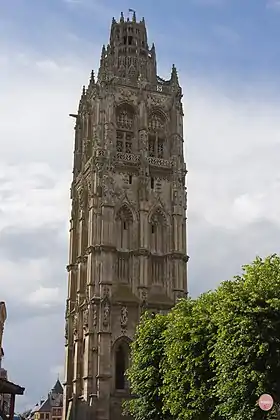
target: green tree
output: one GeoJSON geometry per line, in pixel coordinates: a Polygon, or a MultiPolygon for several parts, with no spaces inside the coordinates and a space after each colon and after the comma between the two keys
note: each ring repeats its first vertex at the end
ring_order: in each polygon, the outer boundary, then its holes
{"type": "Polygon", "coordinates": [[[197,299],[185,299],[180,301],[168,315],[145,316],[142,320],[132,347],[132,363],[128,375],[135,398],[126,404],[126,409],[137,420],[163,420],[174,418],[181,420],[245,420],[275,419],[275,413],[263,413],[257,405],[257,401],[261,394],[268,393],[272,395],[276,403],[280,403],[280,256],[273,255],[265,259],[257,258],[252,264],[244,266],[242,275],[221,284],[216,291],[204,294],[197,299]]]}
{"type": "Polygon", "coordinates": [[[280,260],[279,256],[274,255],[263,260],[259,257],[250,265],[244,266],[242,275],[237,277],[231,282],[225,282],[218,288],[216,293],[219,304],[213,318],[217,326],[217,342],[214,348],[216,382],[215,393],[219,401],[216,409],[222,418],[236,420],[252,419],[256,420],[266,418],[256,404],[261,394],[269,393],[280,402],[280,270],[280,260]]]}
{"type": "Polygon", "coordinates": [[[136,332],[136,336],[131,348],[131,366],[127,372],[127,376],[130,382],[131,390],[135,397],[131,400],[124,403],[124,412],[132,415],[135,420],[162,420],[167,418],[168,414],[163,414],[162,399],[160,395],[160,391],[162,384],[162,378],[159,367],[163,356],[164,347],[163,346],[163,332],[166,327],[167,317],[161,314],[153,315],[146,313],[142,318],[136,332]]]}
{"type": "Polygon", "coordinates": [[[163,377],[163,383],[162,392],[164,405],[162,409],[167,410],[176,418],[184,420],[200,420],[209,419],[215,409],[216,401],[212,391],[214,378],[212,355],[213,346],[216,339],[216,327],[212,321],[212,313],[216,305],[214,293],[206,293],[196,300],[187,299],[180,301],[168,317],[168,325],[164,333],[165,343],[165,356],[161,364],[161,369],[163,377]]]}

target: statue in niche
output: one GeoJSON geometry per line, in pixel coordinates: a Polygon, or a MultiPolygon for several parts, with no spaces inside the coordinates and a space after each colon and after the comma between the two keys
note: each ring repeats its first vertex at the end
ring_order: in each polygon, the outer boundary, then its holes
{"type": "Polygon", "coordinates": [[[122,329],[126,329],[128,321],[128,310],[126,306],[123,306],[121,309],[120,323],[122,328],[122,329]]]}

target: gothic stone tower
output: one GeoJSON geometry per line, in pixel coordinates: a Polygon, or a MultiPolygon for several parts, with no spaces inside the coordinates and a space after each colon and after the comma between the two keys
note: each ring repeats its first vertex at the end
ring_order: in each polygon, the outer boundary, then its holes
{"type": "Polygon", "coordinates": [[[119,22],[113,19],[111,28],[110,41],[107,47],[103,46],[97,81],[92,72],[88,87],[83,89],[77,114],[71,115],[76,119],[73,180],[71,190],[72,208],[71,219],[68,293],[66,313],[66,374],[64,404],[64,417],[75,419],[117,420],[121,418],[121,402],[130,396],[124,373],[129,363],[129,347],[142,311],[146,309],[153,311],[168,311],[178,299],[187,293],[186,219],[186,195],[185,182],[186,168],[183,155],[183,125],[182,94],[176,70],[173,65],[170,80],[164,80],[157,75],[155,46],[148,47],[146,29],[144,19],[137,23],[135,13],[131,19],[125,20],[122,14],[119,22]]]}

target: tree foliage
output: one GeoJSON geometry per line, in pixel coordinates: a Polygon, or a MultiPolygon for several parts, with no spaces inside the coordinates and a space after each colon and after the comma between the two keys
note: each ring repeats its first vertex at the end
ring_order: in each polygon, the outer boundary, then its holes
{"type": "Polygon", "coordinates": [[[160,314],[150,316],[147,312],[142,318],[136,332],[136,336],[131,349],[132,364],[126,373],[131,385],[131,390],[135,397],[131,400],[125,402],[124,411],[131,414],[135,420],[162,420],[166,418],[163,414],[162,400],[160,395],[160,391],[162,386],[162,378],[160,370],[160,364],[163,358],[163,333],[166,327],[167,320],[165,316],[160,314]]]}
{"type": "Polygon", "coordinates": [[[257,420],[273,418],[273,413],[264,414],[257,405],[257,401],[261,394],[270,393],[276,402],[280,403],[280,256],[273,255],[263,260],[259,257],[250,265],[244,266],[242,274],[231,281],[223,282],[215,291],[204,294],[196,299],[182,299],[168,315],[145,316],[140,323],[132,349],[132,363],[128,375],[135,398],[126,404],[126,409],[137,420],[163,420],[172,418],[182,420],[245,420],[257,420]]]}
{"type": "Polygon", "coordinates": [[[263,414],[255,404],[262,393],[269,393],[280,402],[280,258],[275,255],[263,260],[258,258],[250,265],[243,266],[243,275],[235,278],[234,282],[226,282],[221,285],[216,292],[216,298],[219,304],[218,309],[214,316],[214,321],[217,325],[217,340],[213,353],[216,363],[216,379],[215,392],[219,400],[217,408],[219,415],[236,420],[251,419],[257,420],[263,418],[263,414]]]}
{"type": "Polygon", "coordinates": [[[161,369],[163,380],[163,386],[161,392],[164,404],[164,409],[168,409],[175,418],[185,420],[208,419],[214,410],[216,402],[212,390],[213,370],[211,366],[211,354],[216,336],[216,326],[211,322],[212,312],[215,306],[212,294],[206,294],[195,300],[188,299],[180,301],[174,309],[168,316],[168,323],[169,327],[164,331],[164,342],[165,348],[164,357],[161,365],[161,369]]]}

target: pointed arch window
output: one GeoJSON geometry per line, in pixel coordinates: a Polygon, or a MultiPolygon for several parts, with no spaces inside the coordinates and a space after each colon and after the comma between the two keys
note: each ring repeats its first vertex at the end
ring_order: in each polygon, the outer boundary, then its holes
{"type": "Polygon", "coordinates": [[[148,148],[149,156],[152,157],[163,158],[164,156],[165,131],[165,120],[163,116],[157,113],[153,113],[149,118],[148,127],[149,132],[148,139],[148,148]]]}
{"type": "Polygon", "coordinates": [[[116,136],[116,144],[117,152],[132,153],[132,144],[134,133],[134,110],[129,105],[125,105],[118,108],[116,112],[116,123],[117,127],[116,136]]]}
{"type": "Polygon", "coordinates": [[[164,215],[158,209],[152,216],[150,220],[150,238],[151,248],[152,252],[159,253],[165,253],[166,251],[167,240],[166,233],[167,235],[166,224],[166,220],[164,215]]]}
{"type": "Polygon", "coordinates": [[[133,221],[133,216],[130,209],[126,206],[124,206],[118,211],[117,215],[116,222],[117,232],[116,231],[117,244],[117,248],[124,250],[128,250],[131,249],[132,245],[133,221]]]}
{"type": "Polygon", "coordinates": [[[125,375],[127,370],[129,366],[129,358],[130,352],[129,345],[127,341],[123,339],[120,340],[122,341],[120,341],[115,349],[114,355],[115,361],[115,373],[114,378],[115,382],[114,386],[116,391],[124,391],[128,389],[129,385],[125,375]]]}
{"type": "Polygon", "coordinates": [[[124,349],[122,345],[121,345],[117,348],[116,352],[115,363],[116,364],[115,369],[115,384],[116,390],[124,390],[125,388],[125,381],[126,361],[126,355],[124,349]]]}

